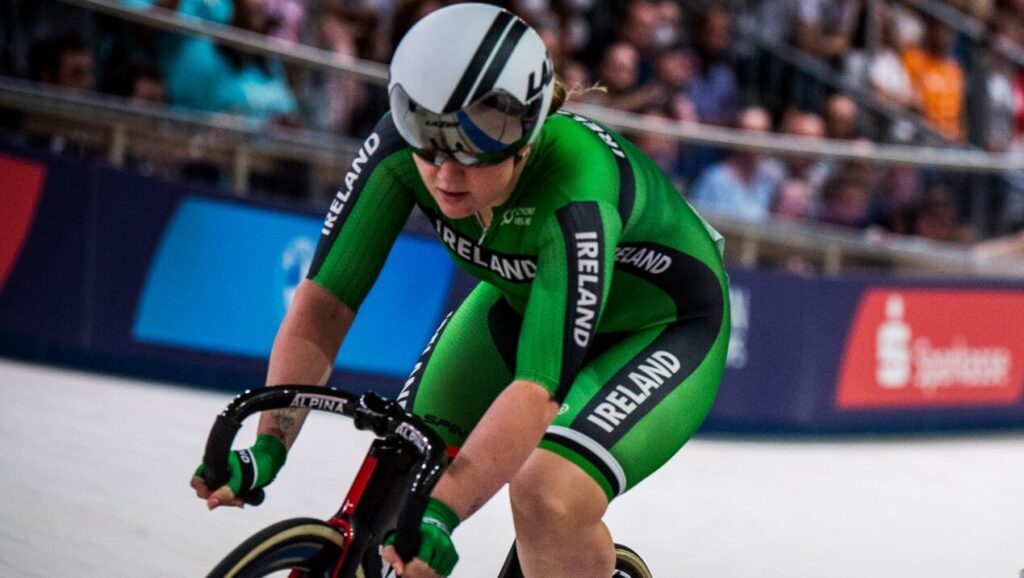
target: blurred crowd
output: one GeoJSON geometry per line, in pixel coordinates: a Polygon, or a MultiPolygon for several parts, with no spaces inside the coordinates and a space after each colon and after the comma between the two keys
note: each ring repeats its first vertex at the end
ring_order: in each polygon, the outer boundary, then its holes
{"type": "MultiPolygon", "coordinates": [[[[557,71],[571,88],[603,87],[582,93],[580,100],[681,123],[700,123],[796,137],[912,143],[930,135],[946,146],[1004,152],[1024,147],[1024,0],[928,0],[931,11],[920,12],[899,0],[511,0],[500,3],[526,19],[545,39],[557,71]],[[835,83],[811,82],[781,55],[789,52],[823,65],[836,78],[835,83]],[[933,16],[939,12],[950,14],[965,27],[933,16]]],[[[0,72],[74,90],[93,91],[182,108],[243,115],[258,123],[309,128],[358,137],[366,133],[388,106],[384,89],[335,74],[309,70],[213,43],[209,39],[158,32],[52,0],[14,0],[2,11],[0,72]]],[[[686,144],[649,134],[629,135],[671,176],[687,199],[709,212],[757,222],[774,217],[957,242],[1018,230],[1024,225],[1024,182],[998,175],[972,175],[806,157],[723,150],[686,144]]],[[[120,0],[137,10],[157,6],[179,12],[179,16],[230,25],[281,42],[299,42],[349,57],[387,62],[399,38],[422,16],[444,4],[438,0],[120,0]]]]}

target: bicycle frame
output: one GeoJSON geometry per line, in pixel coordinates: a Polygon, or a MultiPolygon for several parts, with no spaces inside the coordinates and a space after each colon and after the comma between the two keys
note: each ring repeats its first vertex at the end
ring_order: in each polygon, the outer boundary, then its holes
{"type": "MultiPolygon", "coordinates": [[[[203,475],[209,488],[221,487],[230,476],[228,461],[232,444],[243,420],[256,412],[288,408],[326,411],[352,418],[357,428],[374,432],[378,437],[373,442],[340,508],[326,523],[339,532],[341,552],[336,555],[334,549],[320,551],[308,560],[317,573],[336,578],[354,578],[361,566],[365,577],[382,574],[383,562],[378,553],[368,551],[394,527],[396,532],[395,548],[403,560],[411,560],[419,550],[420,524],[431,492],[447,464],[448,456],[443,441],[428,425],[393,401],[371,393],[359,396],[327,387],[285,385],[249,390],[236,397],[216,419],[208,439],[203,461],[203,475]]],[[[652,576],[641,558],[631,550],[616,544],[617,561],[616,576],[652,576]],[[623,560],[631,571],[627,574],[618,569],[623,560]]],[[[497,578],[523,578],[514,543],[497,578]]],[[[248,503],[257,504],[263,501],[263,490],[238,495],[248,503]]]]}
{"type": "MultiPolygon", "coordinates": [[[[328,522],[345,536],[345,547],[330,576],[340,578],[353,577],[370,546],[378,542],[392,528],[396,529],[396,550],[403,559],[411,560],[419,549],[419,526],[431,492],[447,463],[444,443],[431,428],[393,401],[371,393],[359,396],[328,387],[283,385],[249,390],[237,396],[217,418],[208,438],[204,459],[204,477],[210,488],[222,486],[231,475],[227,463],[233,440],[245,418],[257,412],[278,409],[304,409],[325,411],[352,418],[357,428],[372,431],[377,435],[341,507],[328,522]]],[[[238,496],[253,505],[262,502],[263,490],[238,496]]]]}

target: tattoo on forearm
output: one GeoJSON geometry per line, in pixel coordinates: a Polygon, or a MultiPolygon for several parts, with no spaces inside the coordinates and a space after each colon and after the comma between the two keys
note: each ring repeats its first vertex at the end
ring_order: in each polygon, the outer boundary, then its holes
{"type": "Polygon", "coordinates": [[[268,433],[277,437],[283,441],[286,445],[290,445],[295,439],[308,411],[309,410],[289,409],[285,409],[272,412],[270,422],[270,427],[268,433]]]}

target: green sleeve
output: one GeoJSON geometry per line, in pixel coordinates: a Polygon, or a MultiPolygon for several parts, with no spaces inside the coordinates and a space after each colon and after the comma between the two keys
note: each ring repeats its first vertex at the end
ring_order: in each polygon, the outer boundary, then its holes
{"type": "Polygon", "coordinates": [[[537,270],[526,307],[517,355],[516,378],[533,381],[547,388],[558,402],[562,400],[581,368],[587,351],[591,344],[610,289],[614,263],[615,248],[621,233],[621,223],[616,210],[605,203],[586,201],[570,203],[558,209],[542,227],[537,270]]]}
{"type": "Polygon", "coordinates": [[[415,202],[414,192],[395,175],[394,165],[402,160],[400,150],[404,146],[389,117],[385,117],[365,141],[329,208],[321,232],[321,238],[307,277],[326,289],[351,308],[357,310],[372,287],[415,202]]]}

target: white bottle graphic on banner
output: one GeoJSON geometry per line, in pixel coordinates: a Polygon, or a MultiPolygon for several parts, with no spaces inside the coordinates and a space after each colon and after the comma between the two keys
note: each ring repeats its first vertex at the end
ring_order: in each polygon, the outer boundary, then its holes
{"type": "Polygon", "coordinates": [[[876,336],[876,379],[879,385],[885,388],[894,389],[905,387],[909,383],[911,375],[911,329],[904,319],[904,303],[902,297],[898,294],[891,294],[886,301],[886,319],[879,326],[876,336]]]}

